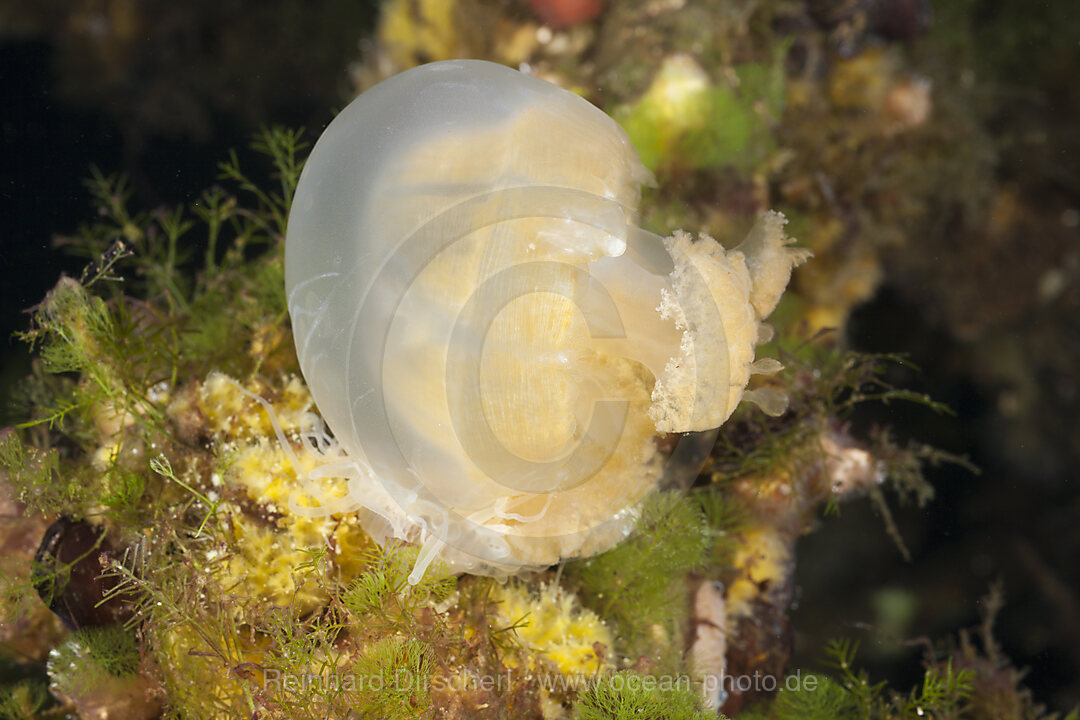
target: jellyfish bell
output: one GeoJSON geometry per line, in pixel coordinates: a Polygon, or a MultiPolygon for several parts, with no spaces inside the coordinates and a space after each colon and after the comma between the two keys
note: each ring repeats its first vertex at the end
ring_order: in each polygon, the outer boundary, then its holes
{"type": "MultiPolygon", "coordinates": [[[[365,528],[377,539],[395,537],[425,545],[413,580],[436,555],[458,570],[500,575],[602,551],[626,535],[641,500],[656,487],[662,466],[653,438],[656,433],[705,430],[722,425],[742,397],[751,372],[761,326],[806,251],[788,249],[780,214],[767,213],[740,248],[727,252],[711,238],[659,237],[637,227],[640,187],[651,179],[621,127],[583,98],[544,81],[496,64],[465,60],[427,64],[393,77],[365,92],[339,114],[318,140],[305,166],[292,205],[286,241],[286,291],[300,365],[318,408],[343,453],[330,470],[349,479],[348,498],[306,513],[359,509],[365,528]]],[[[753,398],[768,409],[782,411],[781,403],[767,393],[753,398]]]]}

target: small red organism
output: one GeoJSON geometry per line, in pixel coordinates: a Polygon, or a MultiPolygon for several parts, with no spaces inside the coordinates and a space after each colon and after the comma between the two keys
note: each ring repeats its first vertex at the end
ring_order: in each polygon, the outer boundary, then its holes
{"type": "Polygon", "coordinates": [[[605,0],[530,0],[531,6],[541,20],[546,24],[555,28],[565,27],[595,19],[601,12],[605,4],[605,0]]]}

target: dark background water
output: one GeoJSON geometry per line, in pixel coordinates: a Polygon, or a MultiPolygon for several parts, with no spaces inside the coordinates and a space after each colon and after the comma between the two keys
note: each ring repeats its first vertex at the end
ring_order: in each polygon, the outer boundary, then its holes
{"type": "MultiPolygon", "coordinates": [[[[91,212],[83,181],[92,165],[106,172],[123,171],[133,179],[135,206],[147,208],[186,202],[217,180],[217,163],[265,123],[308,126],[313,137],[349,95],[346,67],[360,56],[359,41],[370,35],[377,12],[369,4],[321,1],[299,16],[289,3],[196,2],[177,6],[149,3],[135,30],[124,30],[123,3],[0,4],[0,16],[13,20],[0,31],[0,214],[0,342],[2,387],[11,387],[28,371],[28,355],[12,333],[27,326],[25,310],[40,300],[62,272],[76,274],[84,262],[53,249],[52,236],[73,233],[91,212]],[[318,38],[317,51],[305,50],[309,38],[318,38]]],[[[1080,454],[1039,427],[1010,420],[1001,383],[979,371],[986,349],[947,332],[926,308],[911,300],[910,282],[902,290],[888,281],[875,298],[855,313],[846,334],[852,347],[874,351],[905,351],[922,370],[895,379],[951,405],[957,416],[942,418],[917,407],[867,408],[854,422],[892,424],[899,439],[920,438],[969,457],[984,470],[979,477],[953,466],[928,471],[938,496],[926,509],[898,509],[897,519],[914,559],[904,563],[868,503],[852,503],[799,544],[796,662],[813,666],[825,638],[862,632],[861,624],[897,623],[903,636],[942,639],[979,622],[979,602],[993,582],[1002,581],[1007,603],[998,622],[998,636],[1011,660],[1030,669],[1026,681],[1040,700],[1065,710],[1080,698],[1080,571],[1080,507],[1075,460],[1080,454]]],[[[919,680],[921,646],[892,643],[868,633],[864,657],[873,674],[905,687],[919,680]]],[[[1076,157],[1061,157],[1062,187],[1077,190],[1076,157]]],[[[984,3],[988,22],[1018,3],[984,3]]],[[[1075,325],[1065,324],[1057,346],[1076,342],[1075,325]]],[[[1054,424],[1075,423],[1076,417],[1050,407],[1054,424]]],[[[0,413],[4,425],[13,421],[5,407],[0,413]]]]}

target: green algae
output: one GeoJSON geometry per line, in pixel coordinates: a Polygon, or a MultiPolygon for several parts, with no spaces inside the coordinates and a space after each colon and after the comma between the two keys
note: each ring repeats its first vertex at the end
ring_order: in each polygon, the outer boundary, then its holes
{"type": "Polygon", "coordinates": [[[730,168],[743,173],[755,171],[776,148],[774,128],[783,112],[786,97],[785,80],[781,61],[787,46],[781,46],[771,64],[749,63],[735,66],[725,80],[710,82],[689,59],[663,67],[653,85],[638,102],[615,110],[614,116],[627,132],[644,165],[651,170],[668,172],[673,169],[707,169],[730,168]]]}

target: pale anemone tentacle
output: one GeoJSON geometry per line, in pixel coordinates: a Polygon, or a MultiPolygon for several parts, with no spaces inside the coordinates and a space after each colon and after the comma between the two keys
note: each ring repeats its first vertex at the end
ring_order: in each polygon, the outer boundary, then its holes
{"type": "Polygon", "coordinates": [[[286,291],[301,370],[333,438],[315,429],[302,437],[327,465],[301,476],[301,488],[323,506],[289,505],[301,514],[359,508],[362,525],[379,542],[394,536],[421,546],[410,580],[415,583],[437,557],[459,571],[503,575],[602,551],[628,534],[644,497],[659,485],[663,464],[652,438],[658,432],[683,433],[718,428],[744,398],[775,414],[787,406],[781,393],[766,387],[744,392],[751,374],[773,374],[782,368],[776,360],[754,359],[755,347],[772,336],[764,322],[806,251],[787,248],[783,215],[767,212],[739,247],[729,251],[707,236],[658,237],[636,226],[640,187],[652,181],[621,127],[575,94],[501,66],[479,61],[450,61],[414,68],[374,87],[340,112],[315,145],[295,193],[286,240],[286,291]],[[319,497],[318,479],[341,476],[349,482],[347,498],[319,497]]]}

